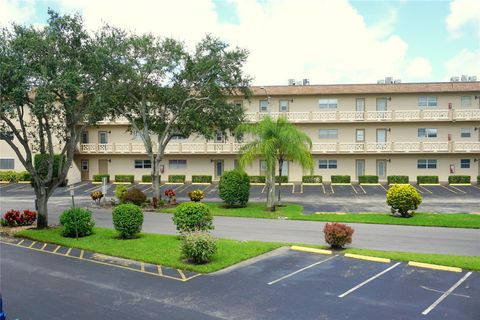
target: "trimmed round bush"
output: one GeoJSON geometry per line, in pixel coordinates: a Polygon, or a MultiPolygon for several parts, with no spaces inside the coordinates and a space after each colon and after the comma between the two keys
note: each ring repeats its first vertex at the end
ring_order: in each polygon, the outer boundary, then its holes
{"type": "Polygon", "coordinates": [[[323,230],[326,242],[333,248],[341,248],[348,244],[352,243],[352,236],[354,232],[353,228],[344,224],[340,223],[327,223],[323,230]]]}
{"type": "Polygon", "coordinates": [[[391,186],[388,190],[386,195],[387,203],[391,208],[391,213],[399,213],[403,217],[411,217],[413,214],[412,210],[416,210],[421,203],[422,202],[422,198],[418,191],[414,187],[410,185],[398,185],[396,184],[391,186]]]}
{"type": "Polygon", "coordinates": [[[174,214],[172,218],[175,225],[178,231],[182,233],[186,232],[197,231],[207,231],[213,229],[213,216],[208,207],[204,204],[200,202],[189,202],[180,204],[175,210],[174,214]]]}
{"type": "Polygon", "coordinates": [[[217,243],[215,239],[208,233],[203,231],[187,232],[182,238],[181,244],[181,248],[182,256],[190,262],[198,264],[202,264],[210,262],[217,251],[217,243]]]}
{"type": "Polygon", "coordinates": [[[121,204],[123,202],[123,198],[125,194],[128,190],[128,186],[124,185],[117,185],[115,189],[115,195],[121,204]]]}
{"type": "Polygon", "coordinates": [[[224,201],[227,206],[232,207],[236,206],[241,207],[245,207],[248,202],[249,198],[250,182],[250,178],[245,172],[238,170],[233,170],[231,171],[227,171],[223,173],[220,179],[219,186],[219,194],[220,198],[224,201]]]}
{"type": "Polygon", "coordinates": [[[145,202],[147,198],[145,194],[139,189],[137,188],[133,188],[123,193],[122,200],[125,203],[131,203],[140,206],[145,203],[145,202]]]}
{"type": "Polygon", "coordinates": [[[204,200],[204,192],[202,190],[198,189],[190,192],[188,192],[188,195],[191,201],[196,202],[200,202],[203,198],[204,200]]]}
{"type": "Polygon", "coordinates": [[[131,204],[123,204],[119,205],[113,209],[112,214],[112,218],[114,227],[119,233],[122,239],[132,238],[141,231],[144,218],[143,211],[137,205],[131,204]]]}
{"type": "Polygon", "coordinates": [[[90,235],[93,233],[93,229],[95,225],[95,221],[92,217],[92,211],[82,208],[72,208],[64,211],[60,217],[60,223],[63,227],[62,232],[63,237],[76,237],[78,231],[78,237],[82,237],[90,235]]]}

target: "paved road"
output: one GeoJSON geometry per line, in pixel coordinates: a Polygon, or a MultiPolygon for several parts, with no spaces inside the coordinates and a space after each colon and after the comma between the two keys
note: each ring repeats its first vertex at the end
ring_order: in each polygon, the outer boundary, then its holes
{"type": "MultiPolygon", "coordinates": [[[[458,255],[473,255],[480,256],[480,230],[476,229],[443,228],[425,227],[399,226],[364,224],[350,224],[355,230],[352,246],[360,248],[427,253],[438,253],[458,255]]],[[[259,219],[228,217],[215,217],[214,221],[215,227],[213,234],[218,237],[231,239],[291,242],[310,244],[324,244],[322,231],[325,224],[321,222],[259,219]]],[[[146,213],[143,227],[143,231],[152,233],[175,234],[176,231],[171,219],[171,215],[166,214],[146,213]]],[[[54,224],[58,223],[59,214],[69,206],[68,200],[52,203],[49,207],[50,212],[49,223],[54,224]]],[[[112,228],[111,215],[111,210],[95,209],[94,216],[98,226],[112,228]]],[[[0,203],[1,207],[31,208],[31,201],[9,200],[3,198],[0,203]]]]}

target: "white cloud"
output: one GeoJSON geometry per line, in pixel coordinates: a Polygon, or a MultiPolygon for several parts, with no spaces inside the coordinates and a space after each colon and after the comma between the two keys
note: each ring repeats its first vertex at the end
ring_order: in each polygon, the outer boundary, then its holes
{"type": "Polygon", "coordinates": [[[432,67],[430,63],[426,58],[422,57],[416,57],[408,64],[407,71],[406,69],[407,74],[410,78],[419,79],[429,78],[431,75],[432,71],[432,67]]]}
{"type": "Polygon", "coordinates": [[[0,0],[0,26],[6,26],[13,22],[19,23],[23,23],[27,21],[35,15],[34,1],[32,0],[21,1],[17,0],[0,0]]]}
{"type": "Polygon", "coordinates": [[[445,67],[446,73],[444,80],[449,80],[451,76],[458,76],[466,74],[471,76],[475,74],[479,80],[480,78],[480,48],[475,51],[464,49],[445,63],[445,67]]]}
{"type": "Polygon", "coordinates": [[[462,34],[462,30],[466,25],[473,24],[476,30],[477,35],[480,39],[480,4],[478,0],[453,0],[450,4],[450,12],[446,20],[447,29],[452,37],[460,37],[462,34]]]}

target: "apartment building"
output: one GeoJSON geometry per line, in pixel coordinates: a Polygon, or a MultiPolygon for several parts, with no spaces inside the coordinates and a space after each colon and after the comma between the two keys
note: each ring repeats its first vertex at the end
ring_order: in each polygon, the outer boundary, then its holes
{"type": "MultiPolygon", "coordinates": [[[[252,87],[253,97],[249,100],[232,97],[233,102],[246,110],[246,120],[254,123],[269,115],[274,118],[284,116],[312,138],[312,154],[315,164],[314,174],[322,175],[325,181],[329,181],[331,175],[350,175],[353,182],[361,175],[378,175],[381,181],[386,181],[388,175],[408,175],[413,182],[417,175],[438,175],[441,181],[447,181],[449,175],[471,175],[473,181],[480,172],[480,81],[465,82],[366,84],[338,85],[299,85],[252,87]]],[[[69,181],[91,180],[94,174],[102,173],[117,174],[135,174],[135,179],[140,180],[142,175],[149,174],[151,165],[145,153],[142,141],[128,132],[128,122],[122,118],[112,122],[106,119],[84,132],[76,154],[69,181]]],[[[166,150],[166,156],[160,165],[164,181],[168,175],[185,174],[188,182],[192,175],[210,175],[217,181],[224,171],[234,169],[238,164],[238,152],[243,142],[232,137],[219,134],[213,140],[207,141],[199,137],[172,140],[166,150]]],[[[1,169],[18,168],[18,161],[1,141],[1,169]]],[[[290,181],[300,181],[304,174],[297,163],[285,163],[283,171],[290,181]]],[[[265,166],[260,158],[246,171],[252,175],[264,174],[265,166]]]]}

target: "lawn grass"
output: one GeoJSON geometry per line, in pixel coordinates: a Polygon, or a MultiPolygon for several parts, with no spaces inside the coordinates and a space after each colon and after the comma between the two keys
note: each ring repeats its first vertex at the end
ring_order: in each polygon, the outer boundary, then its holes
{"type": "MultiPolygon", "coordinates": [[[[322,221],[327,222],[344,222],[374,224],[401,225],[438,227],[465,228],[480,228],[480,215],[474,214],[465,214],[459,213],[455,214],[417,213],[412,218],[404,218],[384,213],[346,213],[339,214],[333,213],[303,214],[303,206],[296,204],[287,204],[286,206],[280,207],[274,212],[267,211],[264,203],[250,203],[244,208],[225,208],[222,203],[209,203],[204,203],[210,208],[214,216],[230,216],[254,218],[262,218],[273,219],[286,218],[290,220],[322,221]]],[[[173,213],[175,209],[170,207],[169,209],[160,209],[166,213],[173,213]]]]}
{"type": "Polygon", "coordinates": [[[117,233],[114,229],[96,228],[94,234],[77,240],[73,238],[66,238],[61,235],[61,228],[49,228],[51,229],[39,230],[32,229],[19,231],[16,235],[38,241],[53,243],[64,246],[82,249],[113,256],[156,264],[180,269],[189,270],[202,273],[207,273],[219,270],[247,259],[254,257],[285,245],[281,243],[277,243],[253,241],[238,241],[234,240],[218,239],[218,251],[210,263],[202,265],[193,265],[182,261],[180,250],[180,241],[178,236],[143,233],[137,239],[121,240],[117,238],[117,233]]]}

